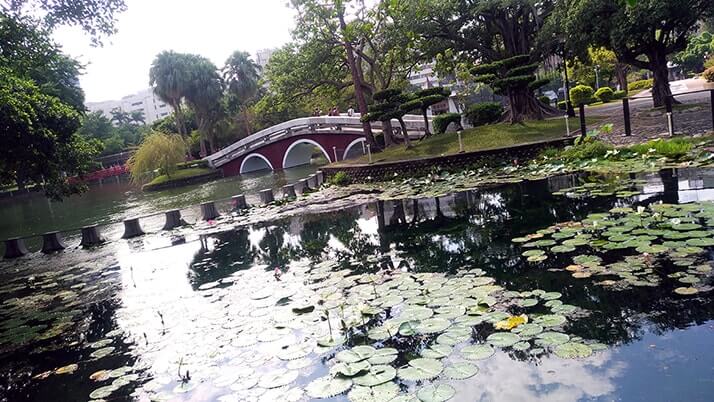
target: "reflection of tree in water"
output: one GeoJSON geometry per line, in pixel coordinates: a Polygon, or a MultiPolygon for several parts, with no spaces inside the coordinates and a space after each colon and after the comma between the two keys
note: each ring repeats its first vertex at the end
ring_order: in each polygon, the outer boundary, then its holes
{"type": "Polygon", "coordinates": [[[243,227],[235,230],[214,235],[216,236],[211,239],[215,242],[213,250],[200,249],[193,258],[189,268],[188,276],[193,290],[205,283],[212,282],[228,276],[237,271],[250,268],[253,264],[257,253],[251,246],[249,238],[249,231],[243,227]]]}
{"type": "Polygon", "coordinates": [[[263,237],[259,243],[258,261],[267,265],[266,269],[271,269],[277,268],[285,270],[291,260],[296,258],[298,254],[297,248],[285,241],[286,229],[289,223],[285,222],[280,222],[279,224],[265,227],[265,232],[263,237]]]}
{"type": "Polygon", "coordinates": [[[355,243],[352,249],[352,245],[359,230],[357,223],[359,216],[359,212],[358,208],[353,208],[346,211],[334,212],[307,217],[303,217],[303,228],[300,233],[301,243],[301,247],[300,256],[307,257],[315,261],[321,261],[326,253],[333,252],[338,255],[340,259],[346,258],[344,251],[339,250],[335,250],[329,247],[329,242],[331,235],[359,256],[366,248],[366,243],[359,244],[355,243]]]}

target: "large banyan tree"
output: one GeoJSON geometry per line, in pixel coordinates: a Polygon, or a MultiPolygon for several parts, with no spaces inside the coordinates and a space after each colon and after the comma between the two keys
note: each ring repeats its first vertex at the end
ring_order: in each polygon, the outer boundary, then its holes
{"type": "MultiPolygon", "coordinates": [[[[541,119],[555,110],[537,100],[533,90],[544,83],[529,77],[535,69],[530,65],[539,62],[540,58],[536,51],[536,39],[546,17],[553,11],[553,0],[417,0],[404,7],[394,7],[393,14],[403,27],[414,32],[417,44],[428,59],[445,53],[447,49],[454,49],[450,53],[461,60],[492,67],[489,71],[476,70],[480,73],[493,74],[492,81],[498,81],[499,86],[495,89],[508,99],[507,112],[504,119],[514,123],[527,119],[541,119]],[[523,71],[501,71],[506,67],[516,68],[521,67],[523,71]]],[[[495,84],[488,79],[484,79],[486,83],[495,84]]]]}

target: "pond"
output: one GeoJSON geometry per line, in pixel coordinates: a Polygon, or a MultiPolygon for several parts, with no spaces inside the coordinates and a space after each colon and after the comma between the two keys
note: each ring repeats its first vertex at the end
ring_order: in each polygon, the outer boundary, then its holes
{"type": "Polygon", "coordinates": [[[306,215],[244,227],[173,246],[167,238],[158,236],[111,243],[94,251],[74,250],[51,256],[36,255],[0,264],[0,323],[1,399],[10,401],[85,400],[296,401],[316,399],[335,401],[465,401],[584,400],[709,401],[714,390],[714,299],[711,295],[714,225],[714,170],[690,169],[626,177],[563,176],[429,198],[380,201],[330,213],[306,215]]]}

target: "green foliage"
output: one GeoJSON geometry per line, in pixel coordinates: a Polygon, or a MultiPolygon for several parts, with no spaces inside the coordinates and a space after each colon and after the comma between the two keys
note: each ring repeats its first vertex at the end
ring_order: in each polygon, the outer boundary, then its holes
{"type": "Polygon", "coordinates": [[[539,97],[538,96],[538,100],[543,103],[547,105],[549,105],[551,101],[549,97],[544,95],[539,97]]]}
{"type": "Polygon", "coordinates": [[[703,72],[702,77],[708,82],[714,82],[714,67],[709,67],[703,72]]]}
{"type": "MultiPolygon", "coordinates": [[[[139,144],[146,130],[145,126],[132,123],[134,120],[129,113],[122,113],[122,119],[119,124],[113,125],[111,120],[105,117],[101,112],[97,111],[85,115],[82,119],[82,124],[77,133],[83,137],[88,139],[95,138],[102,142],[104,146],[102,154],[107,155],[125,151],[129,146],[134,146],[139,144]]],[[[113,114],[118,115],[118,113],[113,114]]]]}
{"type": "Polygon", "coordinates": [[[622,90],[618,91],[614,91],[613,93],[613,97],[612,98],[616,100],[625,98],[627,95],[626,91],[622,90]]]}
{"type": "Polygon", "coordinates": [[[588,104],[593,96],[593,90],[591,87],[584,85],[579,85],[570,89],[569,94],[570,100],[574,106],[582,104],[588,104]]]}
{"type": "Polygon", "coordinates": [[[672,139],[664,140],[661,139],[653,140],[640,144],[633,145],[629,147],[630,151],[643,155],[650,155],[654,154],[666,157],[670,159],[677,160],[687,155],[693,147],[692,143],[685,139],[676,138],[672,139]]]}
{"type": "Polygon", "coordinates": [[[351,180],[349,176],[346,172],[342,171],[339,171],[333,175],[330,179],[330,183],[333,185],[340,186],[345,186],[349,184],[351,180]]]}
{"type": "Polygon", "coordinates": [[[127,163],[132,177],[132,181],[139,183],[146,181],[150,174],[158,170],[159,174],[165,175],[170,178],[172,173],[177,170],[177,164],[185,160],[187,149],[187,145],[183,138],[179,135],[160,133],[162,132],[153,132],[145,138],[140,147],[127,163]]]}
{"type": "Polygon", "coordinates": [[[583,141],[583,142],[565,149],[561,154],[562,158],[568,161],[585,161],[604,157],[607,152],[614,148],[610,145],[598,140],[591,140],[589,141],[583,141]]]}
{"type": "Polygon", "coordinates": [[[398,89],[393,88],[389,88],[384,90],[374,93],[373,98],[376,101],[384,101],[388,100],[393,97],[399,95],[402,91],[398,89]]]}
{"type": "Polygon", "coordinates": [[[400,106],[400,110],[407,112],[407,113],[414,110],[421,109],[422,105],[422,103],[420,99],[416,99],[406,102],[401,105],[400,106]]]}
{"type": "Polygon", "coordinates": [[[434,129],[437,134],[441,134],[445,132],[447,128],[450,123],[456,123],[461,128],[461,115],[458,113],[445,113],[434,117],[433,121],[433,125],[434,129]]]}
{"type": "Polygon", "coordinates": [[[208,162],[207,160],[200,159],[198,160],[189,161],[181,162],[176,164],[177,169],[182,170],[180,169],[197,168],[207,168],[209,167],[208,162]]]}
{"type": "Polygon", "coordinates": [[[642,80],[635,81],[628,83],[628,91],[638,91],[652,88],[653,86],[654,80],[652,79],[646,79],[642,80]]]}
{"type": "Polygon", "coordinates": [[[475,127],[496,122],[500,119],[503,113],[503,108],[501,104],[497,102],[484,102],[470,105],[465,114],[465,116],[471,125],[475,127]]]}
{"type": "Polygon", "coordinates": [[[547,85],[552,81],[548,78],[541,78],[543,79],[538,79],[529,83],[528,88],[529,86],[529,89],[534,91],[539,89],[546,85],[547,85]]]}
{"type": "Polygon", "coordinates": [[[561,101],[558,101],[557,104],[558,109],[562,110],[566,110],[567,106],[567,105],[565,100],[561,101]]]}
{"type": "Polygon", "coordinates": [[[237,112],[258,94],[260,75],[260,67],[251,58],[249,53],[241,51],[235,51],[226,61],[222,71],[222,76],[227,88],[226,101],[228,109],[232,112],[237,112]]]}
{"type": "Polygon", "coordinates": [[[611,88],[607,87],[601,87],[595,92],[594,96],[600,101],[604,103],[606,103],[610,101],[614,98],[614,92],[611,88]]]}
{"type": "Polygon", "coordinates": [[[714,35],[705,31],[698,35],[691,37],[687,45],[686,49],[678,53],[673,57],[673,61],[681,66],[684,71],[698,73],[705,69],[704,62],[707,56],[714,54],[714,35]]]}

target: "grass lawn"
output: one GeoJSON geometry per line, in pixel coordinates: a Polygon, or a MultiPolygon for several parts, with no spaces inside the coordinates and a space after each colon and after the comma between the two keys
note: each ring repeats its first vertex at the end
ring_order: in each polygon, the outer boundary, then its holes
{"type": "MultiPolygon", "coordinates": [[[[483,126],[465,130],[462,133],[465,152],[501,147],[552,139],[562,138],[566,131],[564,118],[556,118],[540,121],[530,121],[513,125],[505,123],[483,126]]],[[[413,147],[409,150],[400,145],[391,147],[380,153],[373,154],[373,162],[382,162],[414,159],[459,153],[459,145],[456,133],[437,134],[421,141],[412,141],[413,147]]],[[[335,164],[332,166],[345,166],[355,163],[368,163],[368,156],[364,156],[335,164]]],[[[579,128],[579,121],[577,117],[570,119],[570,127],[573,131],[579,128]]],[[[595,123],[597,118],[586,118],[589,124],[595,123]]]]}
{"type": "Polygon", "coordinates": [[[161,175],[153,179],[148,185],[150,186],[154,185],[161,184],[171,181],[179,180],[196,176],[198,176],[213,172],[213,169],[205,168],[188,168],[186,169],[180,169],[171,174],[171,176],[161,175]]]}

